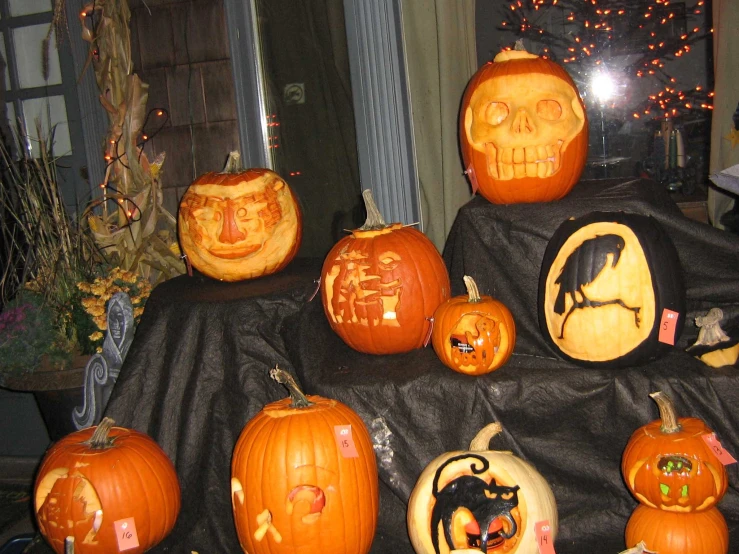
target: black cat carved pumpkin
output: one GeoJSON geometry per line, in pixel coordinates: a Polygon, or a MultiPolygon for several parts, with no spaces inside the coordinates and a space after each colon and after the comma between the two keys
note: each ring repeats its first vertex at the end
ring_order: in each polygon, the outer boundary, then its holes
{"type": "Polygon", "coordinates": [[[449,452],[436,458],[422,472],[409,499],[407,515],[407,525],[412,544],[417,554],[447,554],[452,551],[519,554],[538,553],[536,527],[553,545],[556,535],[558,520],[555,498],[547,482],[529,463],[508,452],[487,450],[490,439],[501,431],[500,423],[492,423],[481,430],[473,440],[468,451],[449,452]]]}
{"type": "Polygon", "coordinates": [[[593,212],[580,218],[567,220],[557,229],[548,244],[543,260],[539,283],[539,323],[542,334],[559,356],[586,367],[626,367],[646,363],[663,355],[679,338],[685,319],[685,289],[677,251],[663,227],[652,217],[626,213],[593,212]]]}

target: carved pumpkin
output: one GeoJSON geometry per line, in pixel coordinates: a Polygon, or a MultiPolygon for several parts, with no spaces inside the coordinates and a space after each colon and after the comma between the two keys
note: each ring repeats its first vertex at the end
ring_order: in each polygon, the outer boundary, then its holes
{"type": "Polygon", "coordinates": [[[363,193],[368,215],[364,225],[339,241],[328,254],[322,268],[321,288],[323,307],[331,327],[347,345],[360,352],[372,354],[389,354],[407,352],[423,346],[431,332],[431,318],[436,308],[450,296],[449,276],[444,262],[433,243],[423,233],[399,223],[385,224],[368,189],[363,193]]]}
{"type": "Polygon", "coordinates": [[[268,169],[241,169],[238,152],[232,152],[222,173],[212,172],[202,175],[191,184],[181,199],[178,217],[178,233],[181,247],[192,266],[207,276],[224,281],[237,281],[255,278],[277,272],[287,266],[299,249],[302,236],[302,217],[298,203],[288,185],[279,175],[268,169]]]}
{"type": "Polygon", "coordinates": [[[271,371],[272,378],[288,386],[292,397],[269,404],[246,424],[236,444],[232,458],[231,487],[233,515],[242,550],[250,554],[365,554],[370,550],[376,527],[379,505],[378,477],[373,445],[361,418],[347,406],[335,400],[316,396],[304,396],[288,373],[276,368],[271,371]]]}
{"type": "Polygon", "coordinates": [[[621,471],[628,488],[638,501],[644,505],[662,510],[683,513],[703,511],[714,507],[724,495],[728,486],[727,470],[703,439],[703,435],[713,433],[702,420],[695,418],[677,418],[673,405],[668,396],[659,391],[650,395],[659,406],[660,418],[636,430],[629,440],[622,457],[621,471]]]}
{"type": "Polygon", "coordinates": [[[563,198],[578,181],[586,162],[588,145],[588,124],[584,106],[574,82],[563,68],[552,61],[522,50],[502,51],[476,72],[469,82],[462,101],[460,117],[460,143],[465,166],[473,188],[492,203],[500,204],[546,202],[563,198]]]}
{"type": "Polygon", "coordinates": [[[155,546],[171,532],[180,510],[180,487],[174,467],[168,457],[152,438],[137,431],[113,426],[113,419],[105,418],[98,426],[71,433],[52,445],[44,457],[36,477],[34,489],[34,510],[40,532],[57,554],[65,553],[64,544],[67,537],[74,537],[74,551],[78,554],[107,554],[121,550],[135,554],[144,552],[155,546]],[[135,541],[139,545],[128,549],[135,541]]]}
{"type": "Polygon", "coordinates": [[[660,510],[640,504],[634,511],[627,524],[625,534],[627,547],[631,548],[643,541],[645,551],[663,554],[729,554],[729,531],[725,519],[717,508],[695,513],[678,513],[660,510]]]}
{"type": "Polygon", "coordinates": [[[683,327],[685,314],[685,291],[679,259],[672,241],[655,219],[641,215],[622,213],[593,212],[582,217],[566,221],[557,229],[549,242],[544,255],[539,284],[539,321],[542,334],[558,355],[577,364],[588,367],[627,367],[652,361],[667,352],[679,337],[683,327]]]}
{"type": "Polygon", "coordinates": [[[444,364],[457,372],[474,375],[481,375],[496,370],[507,362],[513,351],[516,337],[515,326],[512,315],[505,305],[489,296],[481,296],[474,280],[468,276],[463,276],[468,294],[451,298],[439,306],[434,313],[434,324],[432,334],[432,345],[437,355],[444,364]]]}
{"type": "Polygon", "coordinates": [[[501,424],[493,423],[482,429],[472,441],[469,451],[448,452],[434,459],[422,472],[410,496],[407,513],[407,525],[412,544],[417,554],[438,554],[483,552],[533,554],[539,553],[535,532],[535,524],[548,521],[552,544],[556,537],[558,518],[554,496],[548,484],[532,465],[509,452],[488,450],[489,440],[501,431],[501,424]]]}

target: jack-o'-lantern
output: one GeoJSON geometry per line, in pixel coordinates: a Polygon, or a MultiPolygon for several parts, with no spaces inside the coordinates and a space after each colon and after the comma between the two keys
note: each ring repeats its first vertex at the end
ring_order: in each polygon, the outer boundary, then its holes
{"type": "Polygon", "coordinates": [[[432,345],[437,355],[444,364],[457,372],[474,375],[481,375],[496,370],[507,362],[513,351],[516,336],[515,327],[512,315],[505,305],[489,296],[481,296],[474,280],[468,276],[463,277],[468,294],[451,298],[439,306],[434,313],[434,322],[432,334],[432,345]]]}
{"type": "Polygon", "coordinates": [[[467,174],[473,188],[492,203],[501,204],[547,202],[563,198],[578,181],[586,162],[588,143],[588,124],[584,106],[573,80],[561,66],[552,61],[527,52],[518,43],[517,50],[502,51],[471,78],[462,101],[460,117],[460,143],[467,174]]]}
{"type": "Polygon", "coordinates": [[[474,552],[522,554],[537,554],[539,550],[535,529],[538,523],[549,529],[548,540],[555,541],[558,525],[558,515],[554,496],[548,484],[532,465],[509,452],[488,450],[489,441],[502,430],[499,423],[492,423],[483,428],[472,441],[468,451],[448,452],[434,459],[421,473],[409,499],[407,514],[407,527],[416,554],[470,554],[474,552]]]}
{"type": "Polygon", "coordinates": [[[660,419],[651,422],[635,431],[624,450],[621,467],[622,474],[628,488],[639,502],[652,508],[679,513],[698,512],[712,508],[723,498],[728,486],[727,470],[705,441],[702,435],[711,434],[712,430],[699,418],[677,418],[672,402],[668,396],[661,392],[650,394],[659,407],[660,419]]]}
{"type": "Polygon", "coordinates": [[[286,182],[276,173],[267,169],[241,169],[238,152],[231,152],[223,172],[212,172],[202,175],[191,184],[181,199],[178,218],[178,233],[181,247],[188,260],[198,271],[212,278],[227,281],[237,281],[255,278],[277,272],[287,266],[299,249],[302,236],[302,217],[298,203],[286,182]]]}
{"type": "Polygon", "coordinates": [[[357,351],[372,354],[390,354],[406,352],[422,347],[430,336],[432,316],[436,308],[450,296],[450,282],[445,264],[433,243],[420,231],[400,223],[386,224],[380,214],[369,190],[363,192],[368,215],[365,224],[337,242],[328,254],[323,264],[321,283],[322,301],[330,326],[345,343],[357,351]]]}
{"type": "Polygon", "coordinates": [[[628,521],[625,532],[626,547],[632,548],[643,542],[644,552],[663,554],[729,554],[729,530],[725,519],[717,508],[712,508],[702,512],[680,513],[660,510],[639,504],[628,521]]]}
{"type": "Polygon", "coordinates": [[[130,429],[113,427],[113,419],[105,418],[98,426],[81,430],[67,435],[52,445],[41,463],[34,485],[34,509],[40,532],[57,554],[65,553],[65,539],[74,537],[74,551],[78,554],[105,554],[122,551],[139,554],[152,548],[168,535],[174,526],[180,509],[180,487],[174,467],[168,457],[155,441],[145,434],[130,429]]]}
{"type": "Polygon", "coordinates": [[[316,396],[305,396],[288,372],[275,368],[270,371],[271,377],[289,388],[290,397],[267,405],[247,423],[237,441],[232,458],[231,487],[233,515],[239,540],[243,551],[250,554],[366,554],[371,548],[376,528],[379,506],[378,474],[372,442],[360,417],[347,406],[335,400],[316,396]]]}
{"type": "Polygon", "coordinates": [[[592,212],[582,217],[566,221],[556,230],[549,242],[544,255],[539,284],[539,321],[542,335],[560,356],[584,367],[627,367],[651,361],[666,353],[677,341],[683,328],[685,315],[685,291],[679,259],[673,243],[662,227],[654,218],[626,213],[592,212]]]}

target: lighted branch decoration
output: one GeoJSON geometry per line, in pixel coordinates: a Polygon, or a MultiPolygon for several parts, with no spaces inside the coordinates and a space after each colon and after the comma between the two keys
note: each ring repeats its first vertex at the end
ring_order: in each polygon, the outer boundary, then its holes
{"type": "Polygon", "coordinates": [[[629,53],[629,61],[621,70],[625,76],[656,78],[662,89],[659,93],[651,95],[636,107],[633,113],[636,118],[674,118],[697,109],[712,109],[712,93],[699,87],[685,90],[678,88],[676,79],[666,72],[666,63],[689,53],[695,43],[708,37],[711,31],[691,24],[691,17],[703,14],[705,0],[699,0],[689,7],[668,0],[656,0],[645,5],[644,0],[631,0],[600,2],[596,0],[510,0],[503,9],[504,18],[499,29],[510,31],[517,37],[541,46],[539,54],[570,65],[569,71],[575,80],[587,80],[615,55],[629,53]],[[667,29],[675,23],[676,18],[685,18],[687,28],[682,35],[669,36],[667,29]],[[642,47],[628,49],[629,44],[638,43],[642,47]]]}
{"type": "Polygon", "coordinates": [[[164,154],[151,163],[144,152],[145,143],[164,126],[168,118],[166,111],[159,109],[147,111],[148,85],[133,73],[129,25],[130,11],[126,0],[97,0],[84,6],[80,13],[83,40],[90,42],[88,64],[92,64],[100,94],[100,101],[108,115],[110,124],[105,142],[106,173],[101,188],[102,197],[93,203],[88,211],[88,222],[98,245],[115,264],[148,278],[153,283],[184,273],[185,267],[180,257],[176,239],[176,218],[163,207],[160,177],[164,154]]]}

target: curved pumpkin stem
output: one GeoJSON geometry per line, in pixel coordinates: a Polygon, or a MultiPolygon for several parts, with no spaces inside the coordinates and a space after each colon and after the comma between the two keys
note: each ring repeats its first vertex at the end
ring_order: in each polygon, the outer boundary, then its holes
{"type": "Polygon", "coordinates": [[[270,377],[287,388],[292,399],[291,408],[305,408],[314,404],[306,397],[297,384],[292,376],[287,372],[281,369],[280,370],[277,365],[272,369],[270,371],[270,377]]]}
{"type": "Polygon", "coordinates": [[[478,287],[476,283],[472,277],[465,275],[463,278],[467,291],[468,295],[468,303],[477,303],[481,300],[478,287]]]}
{"type": "Polygon", "coordinates": [[[649,396],[657,403],[662,423],[660,429],[661,433],[669,434],[679,432],[682,428],[678,421],[675,409],[671,399],[664,393],[660,391],[649,394],[649,396]]]}
{"type": "Polygon", "coordinates": [[[469,450],[475,452],[490,451],[489,444],[491,439],[502,431],[502,424],[495,422],[487,425],[477,433],[471,442],[469,450]]]}
{"type": "Polygon", "coordinates": [[[109,433],[115,422],[111,417],[104,417],[102,421],[98,425],[90,438],[86,443],[91,449],[103,449],[110,448],[113,444],[113,439],[109,437],[109,433]]]}
{"type": "Polygon", "coordinates": [[[367,213],[367,217],[364,224],[358,229],[363,231],[370,230],[376,230],[386,228],[387,224],[383,218],[374,200],[372,193],[370,189],[365,189],[362,194],[362,195],[367,213]]]}
{"type": "Polygon", "coordinates": [[[231,151],[228,156],[226,163],[222,172],[221,173],[235,174],[243,171],[243,169],[240,158],[240,153],[237,151],[231,151]]]}

